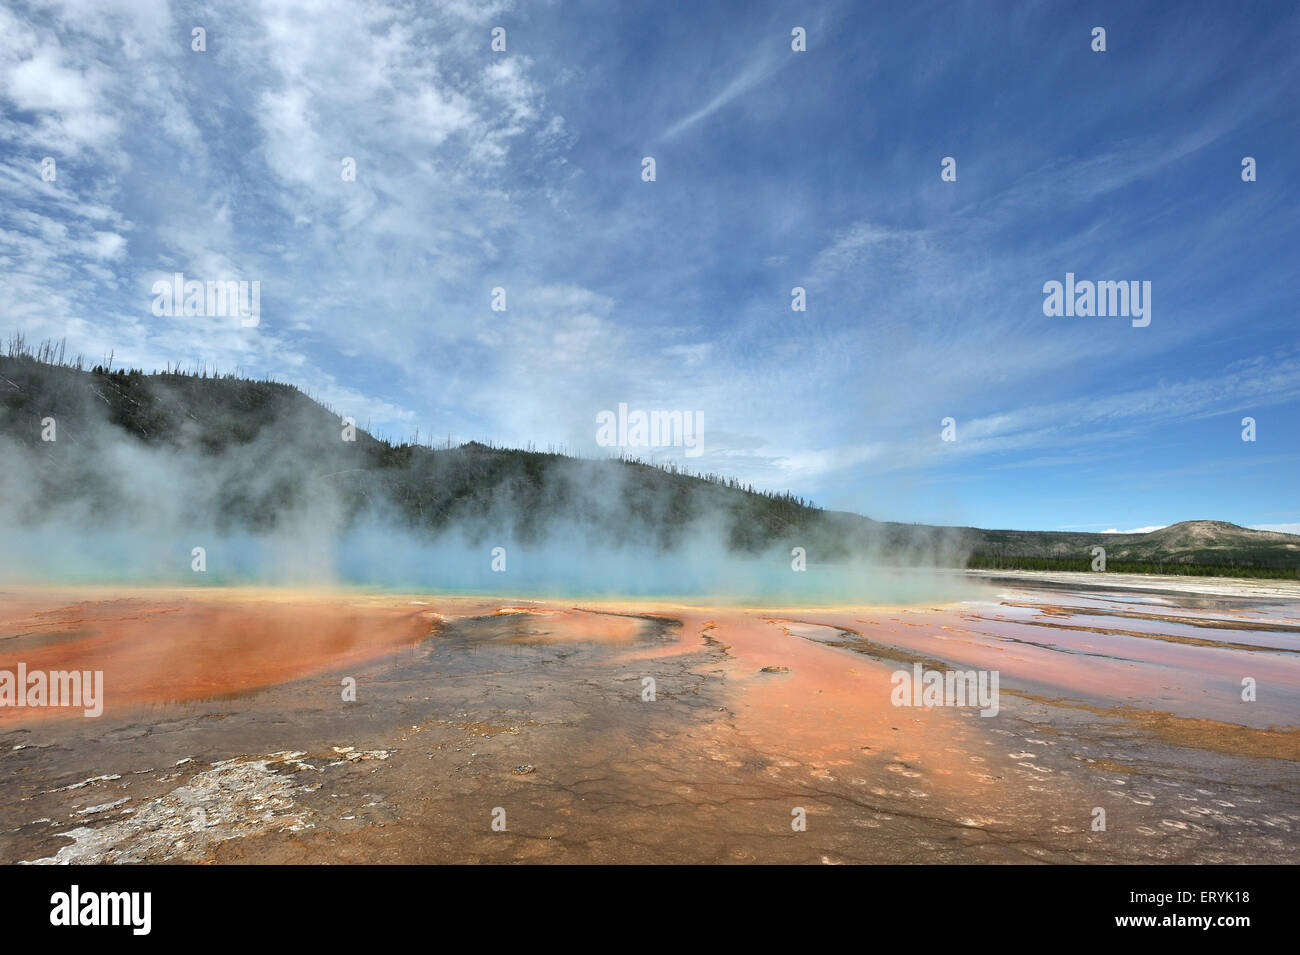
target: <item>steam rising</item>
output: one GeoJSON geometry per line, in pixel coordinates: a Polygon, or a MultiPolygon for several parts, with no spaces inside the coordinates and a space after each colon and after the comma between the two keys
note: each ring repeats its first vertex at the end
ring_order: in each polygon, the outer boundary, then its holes
{"type": "Polygon", "coordinates": [[[340,419],[287,385],[181,376],[101,375],[19,359],[0,359],[9,401],[0,436],[0,581],[15,583],[250,584],[336,586],[548,596],[640,595],[791,603],[956,599],[963,591],[958,576],[919,572],[918,567],[961,566],[959,542],[927,529],[886,542],[880,526],[853,515],[830,514],[640,465],[486,449],[478,444],[443,450],[379,442],[359,430],[355,443],[342,440],[340,419]],[[807,571],[792,570],[792,547],[806,549],[807,571]],[[42,419],[55,418],[55,441],[41,441],[42,419]],[[193,570],[195,547],[203,549],[206,571],[193,570]],[[911,565],[910,573],[884,567],[885,563],[911,565]]]}

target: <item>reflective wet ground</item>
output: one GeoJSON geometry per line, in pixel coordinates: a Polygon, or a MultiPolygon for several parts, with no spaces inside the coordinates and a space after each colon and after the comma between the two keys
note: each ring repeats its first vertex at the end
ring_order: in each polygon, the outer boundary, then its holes
{"type": "Polygon", "coordinates": [[[87,720],[78,709],[0,707],[0,861],[342,862],[1294,862],[1300,859],[1300,593],[1283,586],[1213,585],[1211,594],[1146,580],[1083,584],[1027,575],[1011,579],[979,578],[979,598],[935,606],[759,609],[638,602],[558,603],[459,597],[270,591],[25,591],[0,595],[0,669],[101,669],[106,686],[103,716],[87,720]],[[996,717],[967,706],[894,706],[892,674],[918,663],[925,669],[997,670],[1000,692],[996,717]],[[1254,701],[1243,700],[1243,680],[1253,681],[1254,701]]]}

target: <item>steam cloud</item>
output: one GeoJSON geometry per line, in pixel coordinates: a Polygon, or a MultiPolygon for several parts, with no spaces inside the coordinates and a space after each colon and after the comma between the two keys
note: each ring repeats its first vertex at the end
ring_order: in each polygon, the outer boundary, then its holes
{"type": "Polygon", "coordinates": [[[886,542],[879,526],[858,517],[814,511],[639,465],[490,450],[474,444],[447,450],[387,445],[358,430],[356,443],[341,440],[340,419],[287,385],[181,376],[99,375],[22,359],[0,359],[0,388],[9,388],[9,405],[0,430],[0,580],[12,583],[257,584],[364,587],[547,596],[641,595],[792,603],[955,599],[966,591],[958,576],[918,572],[918,568],[961,566],[960,540],[927,529],[886,542]],[[807,572],[792,571],[791,548],[807,550],[807,572]],[[41,419],[55,418],[56,440],[41,441],[41,419]],[[206,573],[191,569],[194,547],[204,548],[206,573]],[[504,548],[505,571],[494,571],[494,548],[504,548]],[[796,519],[772,526],[786,510],[796,519]]]}

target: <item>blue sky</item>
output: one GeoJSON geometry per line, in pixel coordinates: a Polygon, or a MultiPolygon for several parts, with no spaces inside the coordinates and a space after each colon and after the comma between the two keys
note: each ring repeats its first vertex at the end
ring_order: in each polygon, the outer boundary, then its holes
{"type": "Polygon", "coordinates": [[[699,412],[704,454],[687,460],[677,448],[652,454],[882,519],[1045,529],[1135,529],[1202,517],[1300,531],[1299,131],[1300,4],[698,3],[181,4],[100,2],[0,8],[0,332],[67,339],[74,352],[147,368],[204,363],[292,382],[380,433],[564,447],[595,454],[595,415],[618,406],[699,412]],[[260,281],[261,324],[251,329],[228,317],[154,316],[152,282],[179,270],[191,279],[260,281]],[[1043,284],[1077,278],[1152,282],[1151,321],[1043,315],[1043,284]],[[791,311],[792,287],[807,289],[807,312],[791,311]],[[806,28],[807,52],[791,51],[791,28],[806,28]],[[1242,157],[1256,158],[1257,182],[1241,181],[1242,157]],[[940,161],[956,158],[957,181],[940,181],[940,161]],[[1106,28],[1106,53],[1090,49],[1094,26],[1106,28]],[[490,309],[492,288],[506,288],[506,312],[490,309]],[[494,26],[506,28],[506,52],[491,51],[494,26]],[[939,440],[943,418],[956,419],[956,441],[939,440]],[[1244,416],[1256,419],[1257,441],[1241,441],[1244,416]],[[656,182],[641,180],[644,156],[656,159],[656,182]],[[191,50],[192,28],[206,30],[206,52],[191,50]],[[339,175],[343,157],[356,159],[355,182],[339,175]],[[56,160],[55,181],[41,180],[43,158],[56,160]]]}

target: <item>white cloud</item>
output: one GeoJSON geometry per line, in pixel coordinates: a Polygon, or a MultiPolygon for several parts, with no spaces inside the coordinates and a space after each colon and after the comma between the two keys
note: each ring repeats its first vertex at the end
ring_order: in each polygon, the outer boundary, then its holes
{"type": "Polygon", "coordinates": [[[30,58],[17,63],[8,70],[5,92],[21,110],[51,110],[66,113],[91,110],[97,105],[99,83],[91,79],[87,74],[63,67],[61,51],[51,46],[43,46],[30,58]]]}
{"type": "Polygon", "coordinates": [[[1300,523],[1282,523],[1278,524],[1266,524],[1250,525],[1251,529],[1276,532],[1289,534],[1300,535],[1300,523]]]}
{"type": "Polygon", "coordinates": [[[121,259],[126,252],[127,242],[124,237],[114,232],[95,231],[93,237],[93,242],[87,253],[98,259],[112,261],[121,259]]]}
{"type": "Polygon", "coordinates": [[[703,120],[759,84],[772,74],[781,65],[779,60],[769,59],[748,66],[732,77],[725,87],[703,106],[683,117],[669,127],[663,134],[663,139],[670,139],[703,120]]]}

